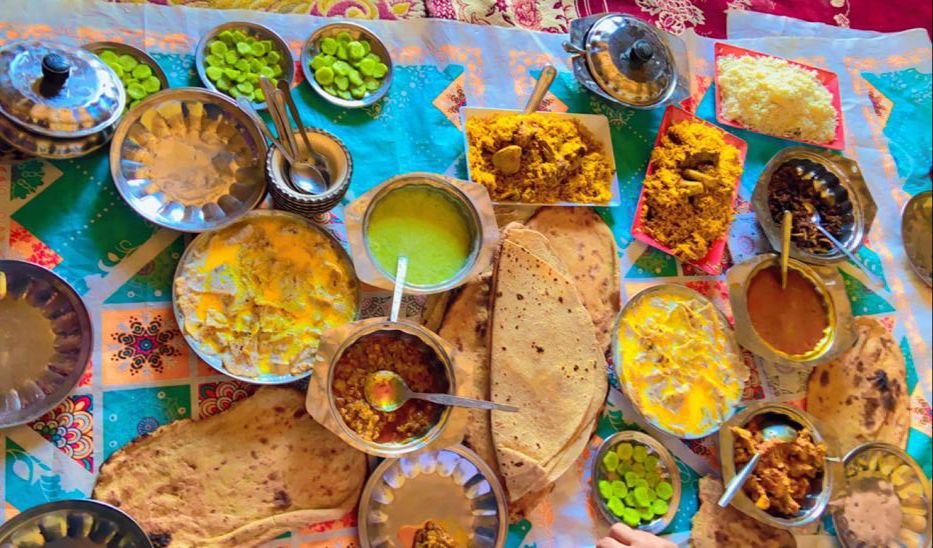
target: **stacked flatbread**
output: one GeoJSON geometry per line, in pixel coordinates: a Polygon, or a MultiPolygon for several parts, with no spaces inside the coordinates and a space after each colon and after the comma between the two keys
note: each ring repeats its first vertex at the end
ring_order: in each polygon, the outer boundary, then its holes
{"type": "MultiPolygon", "coordinates": [[[[534,507],[581,455],[589,440],[608,388],[605,359],[606,345],[602,344],[583,294],[598,295],[597,287],[616,287],[618,268],[567,267],[568,262],[615,261],[615,248],[610,232],[588,227],[592,212],[585,208],[570,208],[572,216],[547,214],[537,223],[544,231],[557,222],[576,227],[578,240],[548,240],[543,234],[514,223],[506,228],[493,272],[464,287],[449,307],[439,334],[454,345],[474,367],[474,396],[520,406],[520,413],[472,412],[464,441],[499,473],[508,492],[513,519],[523,515],[534,507]],[[580,242],[594,250],[580,261],[580,242]],[[561,398],[552,396],[559,389],[561,398]]],[[[596,310],[618,309],[617,295],[596,303],[596,310]]]]}
{"type": "Polygon", "coordinates": [[[690,540],[690,546],[697,548],[714,548],[740,546],[763,548],[792,548],[796,546],[796,542],[792,534],[788,531],[772,527],[746,515],[732,507],[720,508],[717,503],[723,492],[722,482],[709,476],[699,479],[699,491],[700,505],[697,513],[693,517],[690,540]]]}
{"type": "Polygon", "coordinates": [[[250,546],[272,538],[285,531],[319,521],[340,518],[353,508],[358,499],[366,475],[366,457],[314,421],[304,409],[304,394],[291,388],[265,387],[227,411],[200,421],[182,420],[170,424],[118,451],[103,465],[93,496],[133,515],[157,546],[250,546]]]}
{"type": "Polygon", "coordinates": [[[842,450],[846,451],[861,443],[875,440],[890,443],[902,448],[906,446],[910,423],[909,395],[907,391],[905,362],[901,350],[884,325],[872,318],[861,317],[856,320],[857,341],[853,348],[837,359],[816,367],[811,374],[808,385],[807,410],[817,418],[830,424],[839,438],[842,450]]]}

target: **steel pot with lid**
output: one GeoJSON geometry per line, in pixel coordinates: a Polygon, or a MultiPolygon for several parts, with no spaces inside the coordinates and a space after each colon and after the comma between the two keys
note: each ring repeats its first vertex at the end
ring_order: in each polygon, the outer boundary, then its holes
{"type": "Polygon", "coordinates": [[[685,46],[681,40],[640,19],[628,15],[617,14],[599,14],[577,19],[571,22],[570,39],[563,44],[565,51],[572,54],[573,73],[582,86],[611,102],[636,109],[654,109],[678,102],[689,96],[689,63],[685,46]]]}
{"type": "Polygon", "coordinates": [[[126,105],[126,96],[121,80],[107,65],[91,52],[58,43],[39,41],[17,41],[0,48],[0,141],[25,155],[57,159],[78,157],[97,149],[108,142],[126,105]]]}

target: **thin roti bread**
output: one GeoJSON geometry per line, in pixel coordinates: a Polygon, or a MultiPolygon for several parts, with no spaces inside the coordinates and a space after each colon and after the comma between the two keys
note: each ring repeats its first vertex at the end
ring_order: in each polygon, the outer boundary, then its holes
{"type": "Polygon", "coordinates": [[[863,442],[875,440],[890,443],[902,448],[906,447],[910,424],[910,398],[907,390],[905,361],[899,346],[882,324],[871,318],[861,317],[856,319],[857,342],[849,351],[834,361],[819,365],[811,374],[808,385],[807,410],[818,419],[833,425],[844,452],[863,442]]]}
{"type": "Polygon", "coordinates": [[[604,350],[609,350],[615,318],[620,309],[620,268],[614,235],[603,219],[590,207],[543,207],[527,222],[527,228],[540,232],[547,238],[553,251],[567,267],[585,306],[591,317],[597,332],[598,339],[604,350]]]}
{"type": "Polygon", "coordinates": [[[512,501],[516,500],[542,487],[547,478],[561,476],[575,459],[559,454],[573,445],[583,429],[591,427],[586,422],[593,415],[594,399],[604,397],[598,378],[604,378],[605,363],[588,315],[570,281],[563,278],[557,270],[520,246],[506,240],[502,246],[494,280],[495,294],[490,332],[491,394],[492,400],[517,405],[523,410],[517,413],[492,412],[492,432],[501,471],[512,501]],[[559,386],[564,404],[541,409],[544,393],[559,386]]]}
{"type": "Polygon", "coordinates": [[[238,546],[257,544],[293,528],[318,521],[340,518],[351,510],[358,499],[366,474],[366,456],[350,447],[310,418],[304,409],[304,394],[291,388],[263,387],[252,396],[222,413],[199,421],[181,420],[162,427],[116,452],[103,466],[92,496],[132,514],[158,546],[238,546]],[[178,511],[179,499],[196,512],[197,519],[178,511]]]}
{"type": "Polygon", "coordinates": [[[699,479],[699,490],[700,506],[693,518],[689,545],[695,548],[718,548],[728,546],[753,546],[757,548],[794,548],[797,544],[791,532],[769,526],[749,517],[732,507],[720,508],[717,503],[723,492],[723,486],[719,480],[707,476],[699,479]]]}
{"type": "MultiPolygon", "coordinates": [[[[459,358],[463,360],[467,367],[472,367],[473,375],[472,398],[489,399],[489,370],[487,329],[488,323],[491,273],[484,273],[476,280],[465,285],[450,305],[438,333],[440,337],[448,341],[457,349],[459,358]]],[[[472,409],[469,413],[464,442],[496,471],[498,466],[493,445],[490,423],[490,416],[488,411],[472,409]]]]}
{"type": "Polygon", "coordinates": [[[573,281],[570,271],[561,258],[556,254],[549,241],[543,234],[517,223],[511,223],[502,230],[502,240],[511,242],[523,248],[557,270],[568,280],[573,281]]]}

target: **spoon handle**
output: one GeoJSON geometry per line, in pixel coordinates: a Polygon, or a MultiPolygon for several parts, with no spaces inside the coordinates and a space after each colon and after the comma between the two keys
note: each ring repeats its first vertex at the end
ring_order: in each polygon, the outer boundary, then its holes
{"type": "Polygon", "coordinates": [[[261,119],[248,99],[242,96],[236,100],[240,106],[259,128],[266,139],[272,143],[272,145],[279,149],[285,157],[290,163],[294,163],[294,159],[281,142],[275,137],[272,134],[265,122],[261,119]]]}
{"type": "Polygon", "coordinates": [[[839,250],[860,269],[864,272],[874,285],[883,288],[885,284],[880,278],[868,269],[866,265],[844,246],[827,230],[822,225],[816,224],[816,228],[826,237],[830,240],[833,245],[839,250]]]}
{"type": "Polygon", "coordinates": [[[524,114],[530,114],[535,112],[538,108],[540,104],[551,85],[557,73],[555,67],[550,64],[546,64],[542,69],[535,86],[523,110],[524,114]]]}
{"type": "Polygon", "coordinates": [[[291,95],[291,91],[288,83],[284,80],[277,81],[277,88],[281,91],[284,96],[285,102],[297,126],[304,145],[305,144],[307,153],[305,157],[310,159],[313,152],[313,149],[305,127],[301,119],[299,111],[291,95]]]}
{"type": "Polygon", "coordinates": [[[515,406],[488,401],[461,397],[445,394],[410,393],[410,398],[423,400],[443,405],[450,406],[469,408],[510,412],[518,412],[519,408],[515,406]]]}
{"type": "Polygon", "coordinates": [[[719,500],[718,505],[724,508],[728,506],[754,470],[762,455],[761,453],[756,453],[740,472],[734,476],[727,486],[719,500]]]}
{"type": "Polygon", "coordinates": [[[408,259],[406,256],[400,256],[398,259],[395,281],[389,319],[393,322],[397,321],[399,316],[405,281],[407,275],[408,259]]]}

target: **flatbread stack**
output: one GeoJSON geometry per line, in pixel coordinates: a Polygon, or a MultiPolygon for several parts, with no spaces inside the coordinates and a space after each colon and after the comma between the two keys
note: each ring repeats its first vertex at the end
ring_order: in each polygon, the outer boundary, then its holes
{"type": "Polygon", "coordinates": [[[366,457],[314,421],[304,409],[304,394],[291,388],[263,387],[256,394],[222,413],[199,421],[183,420],[169,424],[119,450],[103,465],[93,496],[133,515],[157,546],[249,546],[268,540],[285,531],[319,521],[340,518],[353,508],[359,497],[366,475],[366,457]],[[181,506],[192,511],[180,513],[181,506]]]}
{"type": "MultiPolygon", "coordinates": [[[[513,222],[503,232],[503,240],[493,272],[465,286],[451,304],[438,334],[453,344],[474,366],[474,396],[520,406],[520,413],[472,412],[464,441],[497,471],[509,494],[512,519],[517,519],[533,509],[582,453],[588,443],[608,388],[604,348],[581,294],[591,290],[588,284],[603,284],[598,275],[583,276],[583,283],[564,262],[559,250],[569,251],[573,246],[558,247],[540,233],[513,222]],[[559,389],[563,396],[556,401],[550,394],[559,389]]],[[[617,278],[604,282],[611,287],[618,284],[617,278]]],[[[609,242],[602,245],[614,250],[609,233],[609,242]]],[[[601,271],[612,277],[614,272],[611,268],[601,271]]],[[[581,217],[590,211],[579,208],[581,217]]]]}
{"type": "Polygon", "coordinates": [[[690,540],[690,546],[697,548],[717,548],[731,546],[745,546],[759,548],[792,548],[796,546],[796,542],[792,534],[788,531],[772,527],[746,515],[732,507],[721,508],[717,503],[723,492],[723,486],[720,480],[707,476],[698,481],[700,504],[698,511],[693,517],[690,540]]]}
{"type": "Polygon", "coordinates": [[[857,341],[853,348],[836,360],[820,365],[813,370],[809,379],[807,397],[807,410],[818,419],[831,424],[844,452],[859,444],[875,440],[890,443],[902,448],[906,446],[910,423],[910,398],[907,390],[905,361],[900,348],[883,324],[872,318],[859,317],[856,321],[857,341]]]}

